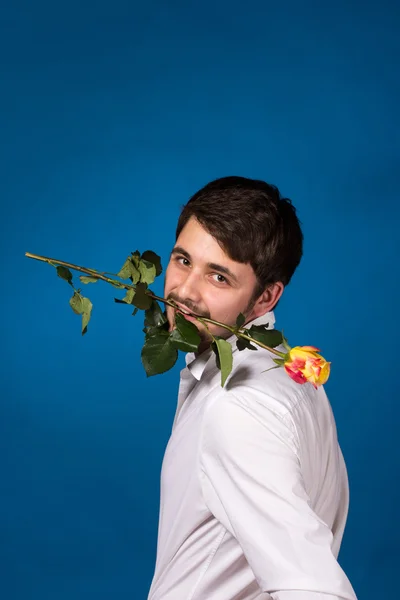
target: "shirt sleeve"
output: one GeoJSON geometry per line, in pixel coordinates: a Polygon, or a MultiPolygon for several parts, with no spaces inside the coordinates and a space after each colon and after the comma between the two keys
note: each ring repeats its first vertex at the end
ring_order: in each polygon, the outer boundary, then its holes
{"type": "Polygon", "coordinates": [[[238,541],[262,591],[269,593],[274,600],[357,600],[351,584],[332,553],[332,532],[313,510],[303,482],[300,463],[290,439],[294,437],[283,419],[265,407],[260,420],[259,411],[253,413],[246,400],[227,392],[209,407],[203,424],[200,461],[200,473],[202,489],[205,502],[210,511],[238,541]]]}

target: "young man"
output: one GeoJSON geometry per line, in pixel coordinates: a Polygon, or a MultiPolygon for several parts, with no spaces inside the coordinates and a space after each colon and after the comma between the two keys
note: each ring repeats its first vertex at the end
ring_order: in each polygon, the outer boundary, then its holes
{"type": "MultiPolygon", "coordinates": [[[[347,472],[337,438],[335,423],[329,402],[322,387],[295,383],[282,368],[264,372],[274,365],[271,353],[263,349],[237,351],[235,336],[228,338],[227,330],[210,325],[211,333],[227,338],[233,348],[233,369],[223,389],[207,330],[195,320],[203,339],[198,354],[186,354],[186,367],[181,373],[177,411],[162,467],[160,513],[156,569],[147,600],[354,600],[356,596],[349,581],[337,561],[347,516],[349,499],[347,472]]],[[[289,200],[281,197],[277,188],[264,182],[237,177],[215,180],[196,193],[184,208],[179,219],[175,243],[166,273],[165,296],[174,300],[183,309],[233,326],[239,313],[244,313],[247,323],[274,325],[273,310],[301,260],[303,237],[295,209],[289,200]]],[[[167,312],[170,328],[174,327],[175,310],[168,306],[167,312]]]]}

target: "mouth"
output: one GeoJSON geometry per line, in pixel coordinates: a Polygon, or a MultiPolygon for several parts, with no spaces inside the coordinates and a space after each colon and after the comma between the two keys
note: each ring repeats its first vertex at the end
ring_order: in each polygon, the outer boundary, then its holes
{"type": "Polygon", "coordinates": [[[189,315],[192,313],[187,308],[182,305],[178,303],[176,303],[176,304],[178,308],[174,310],[178,310],[176,311],[179,312],[185,315],[189,315]]]}
{"type": "Polygon", "coordinates": [[[183,315],[186,320],[193,322],[197,322],[197,320],[195,317],[191,316],[191,312],[187,308],[182,305],[178,303],[175,304],[177,304],[177,308],[175,308],[175,311],[178,313],[183,315]]]}

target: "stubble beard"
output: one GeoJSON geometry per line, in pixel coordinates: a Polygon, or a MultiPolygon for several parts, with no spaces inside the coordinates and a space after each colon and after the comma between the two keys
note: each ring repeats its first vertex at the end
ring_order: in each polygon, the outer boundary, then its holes
{"type": "MultiPolygon", "coordinates": [[[[167,300],[172,300],[186,307],[190,312],[194,313],[198,316],[206,318],[212,318],[209,312],[200,311],[190,300],[185,300],[181,299],[172,292],[168,295],[167,300]]],[[[207,350],[211,346],[212,340],[209,332],[199,323],[194,323],[198,330],[201,340],[196,356],[207,350]]],[[[167,308],[167,317],[169,312],[172,317],[168,317],[169,325],[169,333],[176,327],[175,320],[176,309],[168,305],[167,308]]],[[[250,314],[256,302],[256,298],[252,297],[243,313],[245,316],[250,314]]],[[[231,337],[232,333],[228,330],[222,328],[222,331],[215,334],[226,339],[231,337]]],[[[234,326],[235,324],[226,323],[227,325],[234,326]]],[[[225,323],[223,320],[219,322],[225,323]]]]}

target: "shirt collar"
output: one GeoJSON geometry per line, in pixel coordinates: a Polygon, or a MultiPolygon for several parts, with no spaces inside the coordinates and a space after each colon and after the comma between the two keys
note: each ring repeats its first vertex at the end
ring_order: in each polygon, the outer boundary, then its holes
{"type": "MultiPolygon", "coordinates": [[[[199,381],[201,378],[213,352],[210,347],[196,357],[195,353],[190,352],[186,354],[185,359],[187,367],[193,376],[199,381]]],[[[246,324],[246,329],[253,325],[266,325],[268,329],[274,329],[275,319],[273,311],[270,311],[263,315],[246,324]]],[[[232,354],[237,350],[236,343],[237,337],[233,335],[226,339],[232,346],[232,354]]]]}

